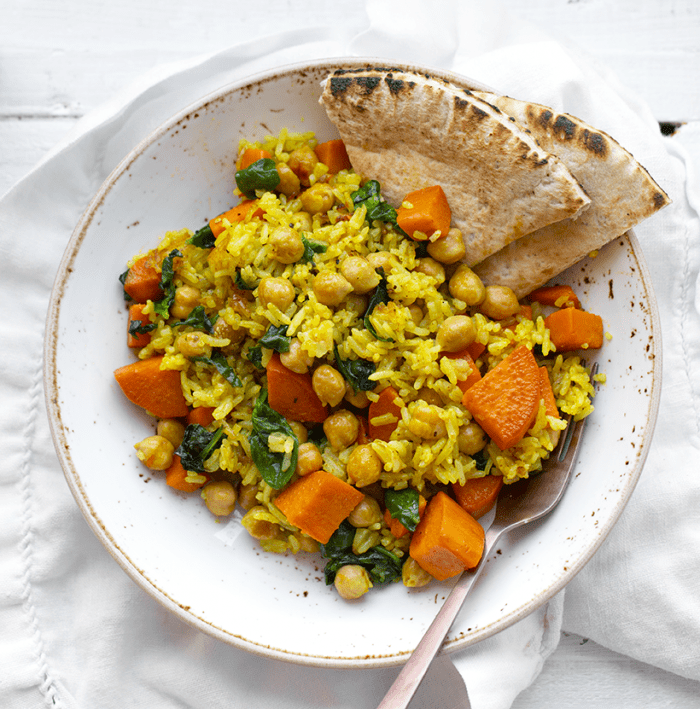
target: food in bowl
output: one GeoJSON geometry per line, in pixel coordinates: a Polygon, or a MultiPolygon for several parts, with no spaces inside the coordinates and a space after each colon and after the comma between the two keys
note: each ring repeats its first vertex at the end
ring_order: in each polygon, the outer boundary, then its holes
{"type": "Polygon", "coordinates": [[[228,516],[237,504],[246,510],[241,524],[270,552],[321,551],[327,560],[325,576],[345,599],[358,598],[372,586],[401,578],[409,588],[447,579],[479,562],[484,533],[476,519],[490,508],[501,486],[539,472],[565,424],[561,414],[583,417],[591,411],[592,384],[577,350],[603,345],[601,317],[582,310],[572,290],[543,288],[525,304],[509,288],[485,285],[462,260],[464,243],[460,232],[450,227],[450,207],[438,184],[405,196],[397,210],[382,199],[380,183],[354,173],[341,140],[317,144],[314,135],[283,133],[259,143],[241,143],[235,181],[243,202],[194,233],[188,229],[167,233],[155,249],[133,259],[121,280],[130,303],[128,338],[139,360],[114,372],[125,396],[157,417],[156,433],[135,445],[139,457],[152,470],[162,470],[171,488],[200,495],[213,515],[228,516]]]}

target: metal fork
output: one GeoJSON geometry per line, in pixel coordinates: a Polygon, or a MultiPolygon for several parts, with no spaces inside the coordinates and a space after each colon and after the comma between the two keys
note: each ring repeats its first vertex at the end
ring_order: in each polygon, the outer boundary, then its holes
{"type": "MultiPolygon", "coordinates": [[[[570,419],[542,473],[526,480],[505,487],[499,496],[495,517],[485,536],[484,551],[480,562],[473,570],[463,573],[424,636],[379,705],[377,709],[405,709],[422,681],[430,665],[440,649],[469,592],[480,573],[495,544],[503,534],[540,518],[551,512],[561,500],[575,464],[586,420],[585,418],[573,424],[570,419]]],[[[590,375],[595,373],[595,364],[590,375]]]]}

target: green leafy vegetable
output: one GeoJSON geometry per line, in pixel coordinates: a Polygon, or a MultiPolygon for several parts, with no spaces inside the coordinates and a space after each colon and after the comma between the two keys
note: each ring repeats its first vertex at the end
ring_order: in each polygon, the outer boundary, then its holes
{"type": "Polygon", "coordinates": [[[304,263],[313,263],[315,254],[321,254],[327,252],[328,245],[321,241],[310,239],[302,235],[301,239],[304,246],[304,251],[300,261],[304,263]]]}
{"type": "Polygon", "coordinates": [[[162,272],[160,285],[160,289],[164,292],[164,296],[154,304],[154,309],[157,314],[165,319],[169,318],[169,311],[174,301],[175,293],[175,288],[173,283],[174,271],[174,259],[177,257],[182,257],[182,253],[178,249],[174,249],[165,258],[162,265],[162,272]]]}
{"type": "Polygon", "coordinates": [[[260,345],[256,345],[249,348],[247,352],[247,357],[250,362],[253,363],[256,368],[260,369],[264,369],[262,362],[262,348],[260,345]]]}
{"type": "Polygon", "coordinates": [[[285,334],[289,326],[283,324],[280,326],[271,325],[263,336],[258,341],[258,346],[264,347],[282,353],[290,351],[291,338],[285,334]]]}
{"type": "Polygon", "coordinates": [[[299,442],[297,438],[286,419],[270,407],[267,400],[267,391],[263,389],[254,406],[252,416],[252,434],[250,438],[251,456],[263,479],[274,489],[280,489],[288,483],[296,468],[297,463],[299,442]],[[293,441],[293,450],[285,465],[285,454],[281,452],[274,452],[269,449],[269,436],[274,433],[278,433],[291,437],[293,441]]]}
{"type": "Polygon", "coordinates": [[[215,317],[213,321],[206,315],[204,306],[199,305],[194,308],[186,319],[180,320],[173,323],[173,327],[177,326],[181,327],[190,326],[196,329],[205,331],[211,334],[213,333],[213,326],[216,319],[215,317]]]}
{"type": "Polygon", "coordinates": [[[353,360],[344,360],[340,357],[337,345],[334,348],[335,361],[341,374],[344,378],[353,388],[356,393],[358,390],[365,391],[369,391],[375,388],[377,383],[369,378],[376,370],[375,362],[361,359],[353,360]]]}
{"type": "MultiPolygon", "coordinates": [[[[123,287],[125,284],[127,277],[129,273],[129,269],[128,269],[119,275],[119,280],[123,287]]],[[[133,300],[129,294],[123,288],[123,296],[125,301],[129,301],[133,300]]]]}
{"type": "Polygon", "coordinates": [[[397,520],[412,533],[416,528],[420,520],[419,511],[419,494],[415,489],[409,488],[401,490],[386,489],[384,497],[385,504],[392,518],[397,520]]]}
{"type": "Polygon", "coordinates": [[[191,361],[200,363],[214,367],[233,387],[241,387],[242,383],[233,368],[229,365],[227,360],[223,353],[217,351],[212,353],[211,357],[200,356],[191,358],[191,361]]]}
{"type": "Polygon", "coordinates": [[[197,247],[205,249],[209,249],[215,247],[216,238],[208,224],[206,226],[196,231],[193,236],[188,239],[186,243],[191,244],[197,247]]]}
{"type": "Polygon", "coordinates": [[[387,280],[382,267],[375,269],[380,276],[380,281],[374,290],[368,304],[364,317],[364,322],[365,326],[372,334],[377,339],[384,342],[392,342],[393,338],[383,337],[379,336],[376,331],[370,320],[370,316],[376,307],[381,304],[386,304],[390,302],[387,280]]]}
{"type": "Polygon", "coordinates": [[[382,199],[379,182],[375,180],[370,180],[360,189],[352,193],[351,197],[356,208],[364,205],[368,213],[366,217],[369,222],[377,221],[387,222],[393,225],[397,225],[397,211],[382,199]]]}
{"type": "Polygon", "coordinates": [[[156,329],[157,325],[148,321],[143,325],[141,320],[132,320],[129,325],[128,333],[133,336],[150,332],[156,329]]]}
{"type": "Polygon", "coordinates": [[[238,189],[247,197],[250,199],[256,197],[256,189],[273,190],[279,185],[280,177],[274,160],[269,158],[262,158],[244,169],[236,172],[235,178],[238,189]]]}
{"type": "Polygon", "coordinates": [[[249,285],[243,278],[240,269],[235,269],[235,277],[234,281],[236,286],[240,289],[245,290],[255,290],[258,286],[258,284],[249,285]]]}
{"type": "Polygon", "coordinates": [[[355,530],[346,519],[332,536],[327,544],[321,546],[322,555],[329,560],[324,569],[325,580],[327,585],[332,584],[339,569],[346,564],[359,565],[367,570],[373,583],[385,583],[390,582],[400,577],[402,564],[401,559],[381,546],[376,546],[358,556],[352,552],[352,546],[355,530]]]}
{"type": "Polygon", "coordinates": [[[213,452],[222,444],[225,431],[221,427],[212,433],[199,424],[191,424],[186,427],[182,443],[174,452],[180,457],[182,465],[186,470],[201,473],[205,473],[204,463],[213,452]]]}
{"type": "Polygon", "coordinates": [[[415,258],[425,258],[429,256],[428,248],[429,242],[427,241],[420,241],[415,243],[415,258]]]}

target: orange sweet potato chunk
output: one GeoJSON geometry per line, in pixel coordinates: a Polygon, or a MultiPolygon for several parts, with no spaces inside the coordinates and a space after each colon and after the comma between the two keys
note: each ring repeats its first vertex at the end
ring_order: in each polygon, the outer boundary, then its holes
{"type": "Polygon", "coordinates": [[[303,532],[320,543],[326,544],[341,523],[364,498],[364,494],[352,486],[324,470],[319,470],[296,480],[275,498],[275,504],[291,524],[297,527],[303,532]]]}

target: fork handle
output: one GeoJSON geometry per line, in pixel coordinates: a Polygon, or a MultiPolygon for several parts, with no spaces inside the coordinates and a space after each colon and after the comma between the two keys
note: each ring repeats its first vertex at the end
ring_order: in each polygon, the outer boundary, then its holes
{"type": "Polygon", "coordinates": [[[480,573],[491,549],[503,531],[492,527],[486,532],[484,551],[478,565],[470,572],[464,572],[454,587],[425,634],[402,669],[377,709],[405,709],[408,705],[425,676],[429,667],[439,651],[468,594],[480,573]]]}

